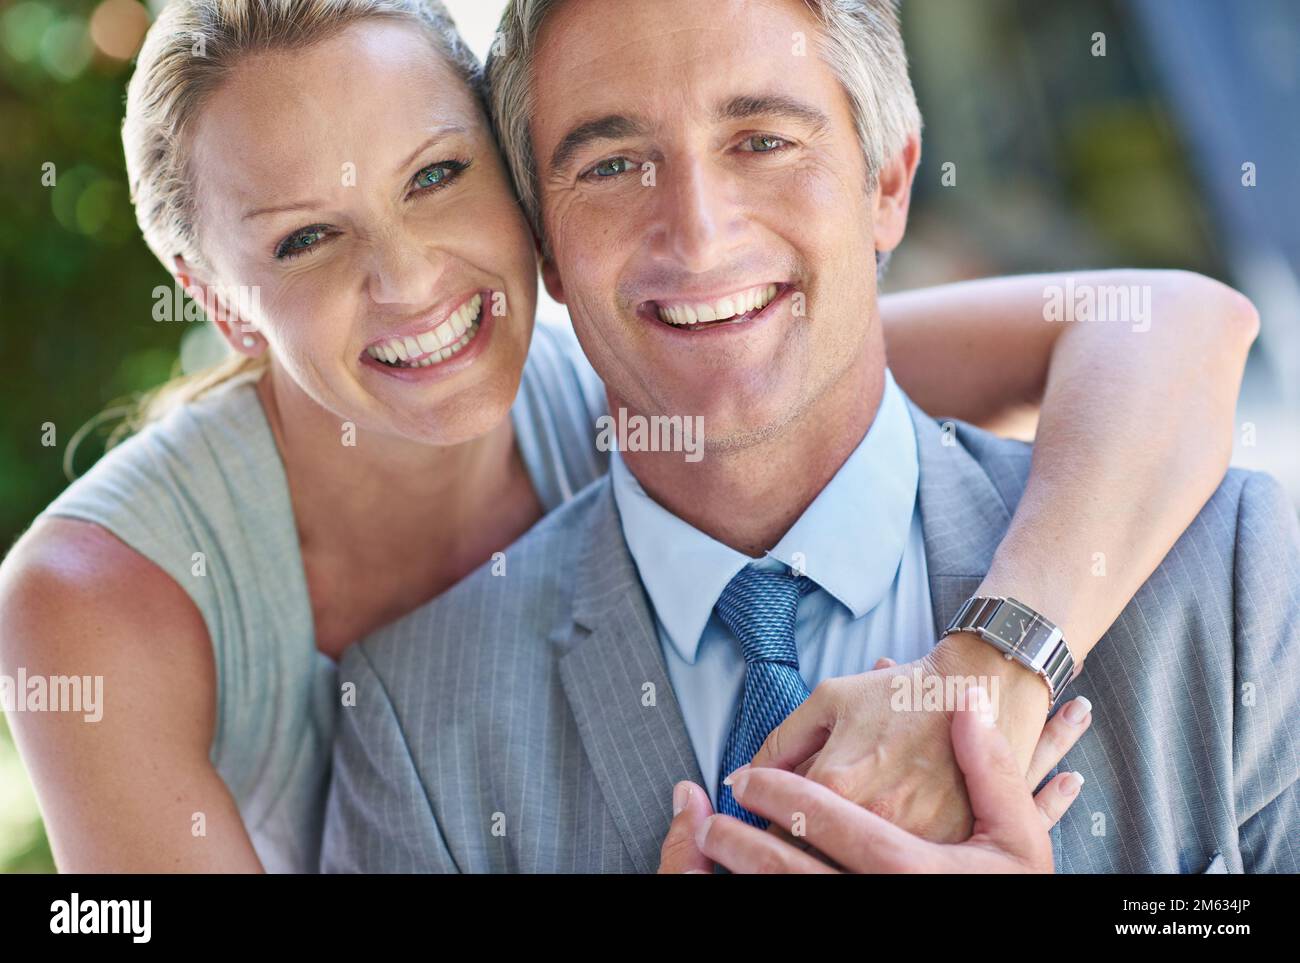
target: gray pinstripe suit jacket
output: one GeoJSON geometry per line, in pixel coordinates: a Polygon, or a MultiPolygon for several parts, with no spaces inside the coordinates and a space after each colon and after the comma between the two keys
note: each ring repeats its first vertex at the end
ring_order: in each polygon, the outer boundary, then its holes
{"type": "MultiPolygon", "coordinates": [[[[671,789],[678,779],[702,780],[666,671],[648,602],[625,544],[608,481],[602,479],[541,523],[508,551],[504,576],[485,567],[433,602],[353,648],[341,664],[340,682],[354,682],[356,704],[341,710],[322,859],[325,871],[651,872],[671,818],[671,789]]],[[[1279,485],[1267,476],[1234,470],[1091,655],[1071,693],[1087,695],[1096,709],[1093,726],[1062,763],[1087,777],[1082,793],[1053,834],[1057,870],[1065,872],[1300,872],[1300,526],[1279,485]]],[[[936,632],[976,588],[1023,492],[1032,449],[959,424],[948,445],[938,424],[913,406],[920,456],[920,502],[936,632]]]]}

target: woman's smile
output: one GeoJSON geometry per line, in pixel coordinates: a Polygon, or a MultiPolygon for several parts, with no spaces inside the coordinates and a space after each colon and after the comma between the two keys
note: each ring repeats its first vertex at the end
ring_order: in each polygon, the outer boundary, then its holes
{"type": "Polygon", "coordinates": [[[485,305],[495,305],[501,292],[484,289],[469,295],[454,310],[440,318],[426,316],[408,333],[389,335],[370,344],[360,355],[363,368],[403,380],[427,380],[448,376],[469,366],[484,350],[490,339],[493,311],[485,309],[485,305]]]}
{"type": "Polygon", "coordinates": [[[408,333],[400,333],[376,341],[366,348],[366,354],[385,365],[396,367],[428,366],[447,359],[466,346],[477,332],[483,303],[483,292],[476,292],[462,301],[445,319],[438,320],[426,318],[419,322],[419,328],[408,333]]]}

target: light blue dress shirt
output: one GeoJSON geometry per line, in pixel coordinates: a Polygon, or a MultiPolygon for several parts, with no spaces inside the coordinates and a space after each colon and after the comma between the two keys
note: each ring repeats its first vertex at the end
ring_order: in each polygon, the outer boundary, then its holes
{"type": "MultiPolygon", "coordinates": [[[[936,643],[917,495],[919,468],[915,430],[902,392],[888,371],[878,414],[863,440],[778,544],[757,564],[778,570],[788,567],[806,573],[817,585],[800,603],[796,627],[800,672],[810,689],[823,679],[866,672],[884,655],[903,663],[923,657],[936,643]]],[[[616,451],[611,460],[611,480],[625,538],[652,606],[667,668],[710,798],[716,803],[722,755],[742,691],[745,669],[740,643],[712,611],[726,584],[752,559],[692,527],[649,497],[616,451]]]]}

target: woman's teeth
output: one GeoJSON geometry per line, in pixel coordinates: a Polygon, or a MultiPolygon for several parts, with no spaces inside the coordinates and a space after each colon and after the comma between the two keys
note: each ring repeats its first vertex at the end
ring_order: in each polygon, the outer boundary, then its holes
{"type": "Polygon", "coordinates": [[[767,306],[776,296],[778,289],[776,283],[754,288],[710,303],[676,305],[669,307],[659,306],[658,311],[659,319],[671,325],[682,326],[725,320],[759,310],[767,306]]]}
{"type": "Polygon", "coordinates": [[[448,359],[463,350],[476,335],[480,327],[482,295],[476,294],[445,321],[429,331],[418,335],[391,339],[366,349],[367,353],[377,361],[395,367],[427,367],[448,359]]]}

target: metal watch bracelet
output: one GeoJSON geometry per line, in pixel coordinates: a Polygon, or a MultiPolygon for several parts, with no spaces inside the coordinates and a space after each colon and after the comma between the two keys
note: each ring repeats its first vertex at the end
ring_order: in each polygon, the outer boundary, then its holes
{"type": "Polygon", "coordinates": [[[1055,706],[1067,684],[1074,676],[1075,662],[1058,626],[1014,598],[976,596],[969,599],[960,607],[943,634],[965,632],[977,635],[1011,659],[1043,678],[1049,688],[1051,705],[1055,706]]]}

